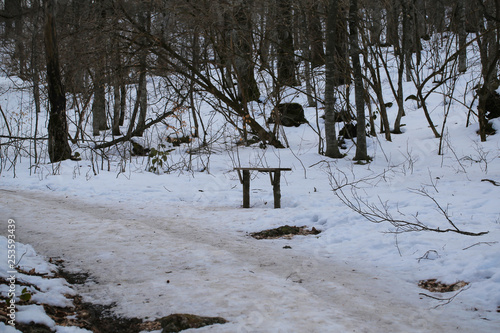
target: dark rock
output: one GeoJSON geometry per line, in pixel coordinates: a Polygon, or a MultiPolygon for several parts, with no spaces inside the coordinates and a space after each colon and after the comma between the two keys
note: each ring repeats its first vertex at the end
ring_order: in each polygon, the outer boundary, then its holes
{"type": "Polygon", "coordinates": [[[149,154],[150,150],[149,148],[145,148],[144,146],[137,142],[133,140],[131,140],[132,146],[132,154],[135,156],[146,156],[149,154]]]}
{"type": "Polygon", "coordinates": [[[357,137],[357,124],[349,123],[348,122],[339,132],[339,136],[340,136],[343,138],[353,139],[353,138],[357,137]]]}
{"type": "Polygon", "coordinates": [[[490,93],[489,92],[486,102],[485,106],[486,116],[488,119],[492,119],[500,117],[500,94],[495,91],[490,93]]]}
{"type": "MultiPolygon", "coordinates": [[[[339,111],[341,112],[335,112],[334,115],[334,122],[342,122],[349,123],[354,119],[350,112],[343,110],[339,111]]],[[[324,114],[320,116],[321,119],[325,119],[326,118],[325,114],[324,114]]]]}
{"type": "Polygon", "coordinates": [[[223,324],[227,322],[226,320],[220,317],[203,317],[195,315],[189,314],[172,314],[159,320],[163,329],[161,333],[179,332],[187,329],[194,328],[198,328],[210,325],[217,324],[223,324]]]}
{"type": "Polygon", "coordinates": [[[296,127],[307,122],[304,115],[304,110],[301,104],[295,103],[283,103],[277,105],[271,113],[271,116],[268,120],[269,123],[275,123],[279,119],[281,125],[289,127],[294,126],[296,127]]]}
{"type": "Polygon", "coordinates": [[[348,111],[344,110],[339,111],[341,112],[335,112],[334,116],[335,116],[334,122],[341,122],[350,123],[353,119],[352,115],[348,111]]]}

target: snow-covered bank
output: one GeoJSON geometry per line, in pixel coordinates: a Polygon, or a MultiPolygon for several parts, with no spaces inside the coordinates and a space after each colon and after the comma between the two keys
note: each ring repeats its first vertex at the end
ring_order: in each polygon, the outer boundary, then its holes
{"type": "Polygon", "coordinates": [[[58,333],[82,333],[90,331],[76,327],[56,325],[55,321],[47,315],[42,304],[55,307],[69,308],[73,307],[72,299],[67,298],[76,294],[65,279],[53,277],[57,267],[35,252],[32,246],[17,242],[14,247],[8,247],[9,243],[6,237],[0,236],[0,254],[1,258],[7,258],[10,253],[16,254],[15,262],[19,264],[13,268],[9,265],[7,260],[0,260],[0,278],[9,284],[0,284],[0,295],[3,299],[10,300],[15,295],[13,302],[9,300],[8,315],[8,323],[0,322],[0,332],[10,333],[21,332],[15,328],[22,324],[26,325],[39,324],[45,326],[58,333]],[[25,295],[29,297],[23,300],[32,302],[28,305],[18,304],[25,295]],[[15,252],[8,252],[8,249],[14,249],[15,252]],[[14,310],[10,310],[12,302],[14,310]]]}

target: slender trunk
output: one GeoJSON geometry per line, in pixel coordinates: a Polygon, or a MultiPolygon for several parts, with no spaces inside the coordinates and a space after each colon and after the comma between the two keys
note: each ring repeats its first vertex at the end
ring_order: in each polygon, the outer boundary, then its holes
{"type": "MultiPolygon", "coordinates": [[[[117,136],[121,135],[120,128],[120,114],[122,106],[121,105],[122,98],[121,97],[121,87],[119,87],[123,84],[123,72],[120,49],[120,44],[117,38],[112,37],[113,66],[113,74],[114,74],[112,79],[113,83],[113,93],[114,97],[113,110],[112,131],[112,135],[117,136]]],[[[117,20],[118,19],[114,18],[114,24],[117,25],[117,20]]]]}
{"type": "Polygon", "coordinates": [[[336,14],[336,25],[335,27],[336,41],[334,49],[335,65],[335,85],[337,86],[346,84],[350,84],[351,76],[349,59],[348,50],[348,41],[347,20],[346,9],[339,7],[336,14]]]}
{"type": "Polygon", "coordinates": [[[488,122],[486,118],[486,104],[489,96],[498,88],[499,84],[497,67],[500,56],[499,45],[499,39],[497,26],[500,19],[500,0],[496,0],[492,3],[485,3],[483,8],[485,12],[484,15],[486,18],[486,27],[483,23],[479,26],[482,34],[482,38],[478,38],[479,47],[482,67],[481,72],[483,80],[483,85],[479,90],[478,94],[479,99],[478,110],[479,134],[482,142],[486,141],[488,122]]]}
{"type": "Polygon", "coordinates": [[[386,44],[389,45],[395,46],[399,44],[398,40],[399,32],[398,34],[399,28],[399,4],[400,0],[391,0],[387,2],[386,12],[387,14],[387,26],[386,30],[387,30],[386,44]]]}
{"type": "MultiPolygon", "coordinates": [[[[39,50],[38,48],[39,16],[35,15],[33,23],[32,41],[31,64],[33,87],[33,97],[35,105],[35,115],[34,142],[34,164],[38,163],[38,152],[37,141],[39,117],[40,112],[41,112],[39,79],[40,77],[38,59],[39,50]]],[[[37,12],[40,10],[39,6],[35,4],[35,8],[37,12]]]]}
{"type": "Polygon", "coordinates": [[[314,0],[307,10],[306,14],[308,26],[308,38],[310,46],[310,56],[309,58],[313,69],[320,66],[325,65],[324,39],[323,39],[321,22],[320,17],[318,14],[319,10],[319,6],[314,0]]]}
{"type": "Polygon", "coordinates": [[[296,86],[297,82],[295,74],[295,64],[294,43],[291,25],[292,19],[292,9],[291,0],[278,0],[278,7],[279,17],[277,29],[278,35],[278,43],[277,47],[278,55],[278,86],[296,86]]]}
{"type": "MultiPolygon", "coordinates": [[[[189,96],[190,100],[190,104],[194,126],[194,131],[192,134],[193,137],[199,137],[199,127],[197,115],[196,111],[194,91],[195,85],[193,80],[191,80],[190,83],[189,96]]],[[[192,55],[193,67],[198,68],[199,56],[199,35],[197,29],[195,28],[192,41],[192,55]]],[[[194,73],[191,74],[194,75],[194,73]]]]}
{"type": "Polygon", "coordinates": [[[120,104],[120,110],[119,125],[122,126],[124,125],[125,114],[126,110],[126,102],[127,90],[126,86],[124,82],[123,81],[120,87],[120,99],[121,97],[120,104]]]}
{"type": "Polygon", "coordinates": [[[403,6],[402,5],[403,10],[403,29],[402,48],[401,50],[404,55],[405,63],[406,82],[411,82],[411,77],[412,63],[413,47],[411,29],[412,19],[410,9],[410,4],[409,4],[411,0],[402,0],[403,6]]]}
{"type": "Polygon", "coordinates": [[[140,92],[139,103],[139,114],[137,126],[136,131],[138,135],[142,136],[144,130],[147,113],[147,103],[148,99],[147,92],[146,67],[141,66],[141,72],[139,76],[139,88],[140,92]]]}
{"type": "MultiPolygon", "coordinates": [[[[378,55],[373,52],[373,48],[370,47],[371,52],[373,55],[373,59],[364,58],[365,65],[369,70],[373,79],[372,87],[377,97],[378,102],[380,106],[380,115],[381,119],[380,126],[380,132],[385,133],[385,137],[387,141],[391,141],[390,125],[389,124],[386,106],[384,101],[382,84],[381,81],[380,68],[379,64],[378,55]],[[371,64],[374,60],[375,64],[371,64]]],[[[375,130],[372,122],[372,131],[375,130]]],[[[372,120],[372,117],[369,119],[372,120]]]]}
{"type": "MultiPolygon", "coordinates": [[[[112,134],[115,136],[121,135],[119,125],[120,127],[120,112],[121,108],[120,103],[121,99],[120,92],[120,87],[118,82],[115,82],[115,84],[113,88],[114,99],[113,110],[113,119],[112,134]]],[[[119,81],[116,78],[115,81],[119,81]]]]}
{"type": "Polygon", "coordinates": [[[459,58],[459,72],[464,73],[467,69],[467,52],[466,48],[467,36],[465,21],[466,11],[465,13],[466,1],[464,0],[459,0],[457,4],[458,9],[459,21],[459,47],[460,51],[459,58]]]}
{"type": "Polygon", "coordinates": [[[66,115],[66,102],[65,91],[62,83],[60,71],[58,49],[54,13],[54,0],[47,0],[45,10],[46,19],[45,23],[44,34],[45,49],[46,53],[48,90],[50,106],[48,129],[48,151],[50,160],[52,163],[71,158],[71,149],[68,142],[68,129],[66,115]]]}
{"type": "Polygon", "coordinates": [[[370,44],[373,45],[379,45],[380,43],[381,34],[382,30],[382,8],[378,7],[379,6],[374,6],[374,8],[371,8],[369,12],[370,14],[370,44]]]}
{"type": "MultiPolygon", "coordinates": [[[[312,79],[313,81],[312,69],[316,60],[313,60],[313,44],[310,38],[304,38],[301,43],[303,55],[304,71],[305,82],[306,88],[306,94],[309,107],[316,107],[317,103],[314,97],[312,79]]],[[[302,13],[303,22],[301,27],[303,32],[307,36],[308,26],[310,26],[309,19],[306,20],[308,10],[309,12],[312,10],[310,8],[306,8],[306,13],[302,13]]],[[[324,49],[323,51],[322,57],[323,65],[325,61],[324,49]]],[[[323,48],[323,44],[321,41],[321,48],[323,48]]]]}
{"type": "Polygon", "coordinates": [[[336,56],[335,58],[337,39],[337,24],[339,5],[338,0],[329,0],[326,34],[326,71],[325,94],[325,129],[326,147],[325,156],[333,158],[342,158],[344,155],[340,152],[337,137],[335,126],[335,95],[334,95],[336,83],[337,71],[336,56]]]}
{"type": "Polygon", "coordinates": [[[396,96],[396,100],[398,107],[398,112],[394,124],[394,128],[393,133],[398,134],[402,134],[401,127],[401,118],[405,115],[404,108],[403,83],[403,77],[405,65],[404,66],[405,53],[401,50],[400,46],[403,42],[398,41],[394,48],[399,51],[395,53],[397,53],[398,77],[398,83],[396,96]]]}
{"type": "MultiPolygon", "coordinates": [[[[139,68],[139,88],[140,92],[139,103],[139,116],[136,131],[139,136],[142,136],[144,131],[147,114],[147,106],[148,102],[147,89],[147,72],[147,50],[143,44],[143,47],[140,51],[139,68]]],[[[150,28],[151,20],[151,13],[147,10],[144,12],[139,14],[139,19],[140,23],[144,28],[144,30],[149,32],[150,28]]]]}
{"type": "MultiPolygon", "coordinates": [[[[103,82],[101,78],[97,78],[94,83],[94,100],[92,105],[93,121],[93,135],[98,136],[101,130],[106,130],[106,126],[105,95],[105,87],[103,82]]],[[[99,76],[101,74],[95,74],[99,76]]]]}
{"type": "Polygon", "coordinates": [[[354,159],[358,161],[362,160],[367,161],[370,159],[367,153],[366,134],[365,105],[364,97],[365,93],[363,83],[362,73],[360,59],[360,55],[358,29],[359,18],[358,9],[358,0],[350,0],[349,21],[350,52],[353,69],[355,88],[356,116],[357,114],[357,138],[356,153],[354,159]]]}
{"type": "Polygon", "coordinates": [[[252,27],[251,14],[252,0],[243,0],[235,10],[234,17],[235,21],[234,42],[234,52],[234,66],[238,81],[239,93],[239,97],[243,102],[256,101],[260,98],[260,94],[254,74],[254,72],[252,38],[252,27]]]}

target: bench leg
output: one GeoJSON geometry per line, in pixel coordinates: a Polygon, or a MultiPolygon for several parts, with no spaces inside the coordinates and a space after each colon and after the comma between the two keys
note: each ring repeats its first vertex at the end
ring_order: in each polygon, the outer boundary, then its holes
{"type": "Polygon", "coordinates": [[[281,208],[281,204],[280,181],[280,171],[275,171],[274,174],[273,181],[272,179],[274,198],[274,208],[281,208]]]}
{"type": "Polygon", "coordinates": [[[243,208],[249,208],[250,206],[250,171],[248,170],[244,170],[242,171],[243,175],[242,179],[243,187],[243,208]]]}

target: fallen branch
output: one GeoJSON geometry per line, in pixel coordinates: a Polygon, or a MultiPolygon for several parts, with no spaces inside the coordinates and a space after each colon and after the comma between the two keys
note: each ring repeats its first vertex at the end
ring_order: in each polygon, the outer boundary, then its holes
{"type": "Polygon", "coordinates": [[[446,305],[452,302],[458,295],[464,291],[469,289],[470,287],[470,285],[464,288],[463,288],[450,298],[441,298],[426,294],[427,293],[419,293],[419,295],[424,296],[437,300],[446,302],[439,304],[433,308],[438,308],[438,307],[446,305]]]}
{"type": "Polygon", "coordinates": [[[500,183],[492,180],[490,179],[482,179],[481,181],[485,182],[484,181],[492,183],[494,186],[500,186],[500,183]]]}
{"type": "Polygon", "coordinates": [[[462,249],[462,250],[466,250],[473,247],[477,245],[485,244],[491,246],[494,244],[498,243],[498,241],[495,241],[491,242],[479,242],[462,249]]]}
{"type": "MultiPolygon", "coordinates": [[[[139,136],[140,131],[136,129],[126,135],[113,140],[102,144],[96,145],[92,148],[96,149],[100,149],[110,147],[115,145],[119,143],[129,141],[132,137],[137,136],[139,136]]],[[[148,123],[142,128],[141,129],[142,131],[160,122],[169,116],[173,115],[176,111],[170,111],[165,113],[161,116],[153,120],[148,123]]]]}
{"type": "MultiPolygon", "coordinates": [[[[359,195],[357,185],[365,180],[359,180],[352,182],[341,182],[330,173],[330,183],[335,195],[340,199],[343,204],[372,223],[382,223],[387,222],[393,225],[397,229],[391,233],[399,234],[404,232],[429,231],[440,233],[446,233],[451,232],[469,236],[481,236],[489,233],[489,231],[479,232],[472,232],[460,230],[451,219],[447,211],[439,204],[437,200],[428,194],[424,189],[418,190],[409,190],[412,192],[426,197],[433,201],[436,206],[438,211],[443,215],[452,228],[442,229],[438,227],[430,227],[418,218],[418,213],[412,215],[412,220],[406,219],[406,215],[397,208],[396,211],[400,217],[394,217],[387,201],[384,201],[378,196],[378,203],[372,203],[363,198],[359,195]],[[351,195],[346,194],[344,188],[350,187],[351,195]]],[[[346,180],[347,178],[344,173],[340,171],[344,176],[346,180]]]]}

